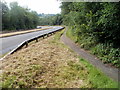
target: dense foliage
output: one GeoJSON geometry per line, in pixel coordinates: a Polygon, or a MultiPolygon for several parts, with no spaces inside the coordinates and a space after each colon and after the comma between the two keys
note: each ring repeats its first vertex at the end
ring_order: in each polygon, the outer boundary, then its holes
{"type": "Polygon", "coordinates": [[[29,29],[36,28],[36,27],[38,24],[39,19],[38,14],[34,11],[29,10],[31,9],[20,7],[22,6],[19,6],[17,2],[14,2],[10,3],[10,7],[9,8],[5,2],[0,2],[2,6],[2,29],[5,30],[14,30],[25,29],[29,29]]]}
{"type": "Polygon", "coordinates": [[[17,2],[14,2],[10,3],[10,7],[9,8],[5,2],[0,2],[2,7],[2,30],[14,30],[29,29],[36,28],[37,25],[61,25],[62,21],[62,16],[59,14],[47,14],[41,13],[43,14],[38,14],[34,11],[29,10],[31,9],[20,7],[22,6],[19,6],[17,2]]]}
{"type": "Polygon", "coordinates": [[[82,47],[86,48],[87,49],[92,49],[92,53],[97,54],[104,62],[111,63],[117,66],[120,66],[119,61],[120,51],[119,46],[120,36],[120,14],[119,16],[120,8],[120,3],[118,2],[115,3],[111,2],[107,3],[103,2],[67,2],[63,2],[61,6],[63,18],[64,24],[68,25],[71,31],[68,33],[71,33],[71,37],[76,37],[76,42],[80,43],[82,47]]]}

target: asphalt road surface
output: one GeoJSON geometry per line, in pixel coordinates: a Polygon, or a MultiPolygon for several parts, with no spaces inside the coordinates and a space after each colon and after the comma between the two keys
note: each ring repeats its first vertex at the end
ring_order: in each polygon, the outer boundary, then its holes
{"type": "Polygon", "coordinates": [[[19,44],[28,39],[32,39],[31,38],[45,34],[49,32],[55,31],[63,27],[58,26],[54,26],[53,28],[51,25],[52,29],[48,29],[34,32],[23,34],[13,36],[0,38],[0,56],[4,54],[9,52],[18,46],[19,44]]]}

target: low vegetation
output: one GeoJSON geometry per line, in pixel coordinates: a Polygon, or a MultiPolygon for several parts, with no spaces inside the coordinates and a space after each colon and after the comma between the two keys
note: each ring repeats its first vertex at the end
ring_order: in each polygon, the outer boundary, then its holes
{"type": "Polygon", "coordinates": [[[106,76],[100,71],[98,70],[90,64],[76,55],[75,53],[62,43],[59,41],[61,36],[63,32],[64,31],[55,34],[55,35],[35,43],[30,44],[29,47],[21,49],[22,50],[18,51],[12,55],[8,56],[4,61],[1,61],[0,62],[2,62],[2,66],[0,68],[4,71],[1,73],[1,77],[2,81],[1,84],[3,88],[117,88],[117,82],[113,81],[113,80],[106,76]]]}
{"type": "Polygon", "coordinates": [[[75,35],[72,34],[73,30],[69,28],[69,29],[66,34],[67,34],[68,37],[72,39],[72,40],[80,45],[80,47],[81,47],[87,50],[90,50],[91,53],[95,55],[100,59],[101,59],[103,63],[108,64],[112,66],[118,67],[119,69],[120,66],[120,62],[119,64],[120,58],[119,59],[120,54],[120,49],[118,48],[112,48],[114,47],[110,44],[106,43],[107,44],[101,43],[96,43],[96,42],[95,38],[89,37],[90,36],[81,35],[78,40],[78,37],[75,35]]]}
{"type": "Polygon", "coordinates": [[[69,37],[74,39],[76,43],[80,44],[81,47],[91,50],[93,54],[97,55],[104,63],[108,63],[113,65],[116,67],[120,67],[120,62],[119,64],[120,58],[120,43],[119,45],[120,37],[120,14],[119,16],[120,8],[120,2],[62,2],[61,8],[62,10],[63,19],[63,23],[69,27],[68,34],[69,32],[69,37]]]}

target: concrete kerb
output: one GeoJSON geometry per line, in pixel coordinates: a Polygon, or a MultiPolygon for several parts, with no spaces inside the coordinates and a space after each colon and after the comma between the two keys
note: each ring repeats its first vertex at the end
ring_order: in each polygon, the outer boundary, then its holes
{"type": "Polygon", "coordinates": [[[21,43],[14,49],[4,56],[5,57],[0,58],[0,60],[4,60],[8,55],[12,54],[23,47],[25,44],[27,48],[28,44],[28,43],[34,40],[38,41],[38,38],[44,37],[42,38],[44,39],[46,35],[48,38],[49,34],[53,33],[54,35],[55,33],[55,32],[59,31],[65,28],[66,27],[62,27],[62,28],[52,32],[45,34],[35,37],[32,38],[24,41],[21,43]]]}

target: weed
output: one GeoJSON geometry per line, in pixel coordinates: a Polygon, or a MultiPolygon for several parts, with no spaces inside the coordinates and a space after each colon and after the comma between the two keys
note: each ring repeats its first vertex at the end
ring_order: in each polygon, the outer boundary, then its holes
{"type": "Polygon", "coordinates": [[[8,87],[6,88],[12,88],[16,80],[16,76],[10,76],[4,77],[4,74],[2,78],[5,78],[5,81],[2,82],[2,87],[4,88],[8,87]]]}

